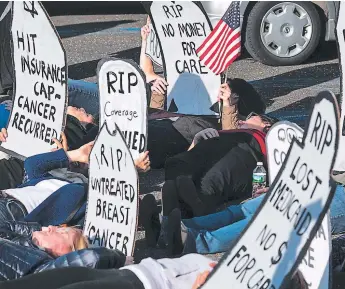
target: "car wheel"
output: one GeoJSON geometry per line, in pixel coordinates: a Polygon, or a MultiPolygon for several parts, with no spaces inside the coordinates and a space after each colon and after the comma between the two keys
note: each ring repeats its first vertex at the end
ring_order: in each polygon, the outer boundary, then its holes
{"type": "Polygon", "coordinates": [[[250,55],[256,60],[260,61],[265,64],[274,66],[283,65],[294,65],[299,64],[308,59],[315,50],[320,42],[321,30],[322,27],[320,17],[316,8],[311,2],[270,2],[262,1],[254,5],[249,14],[245,29],[245,46],[250,55]]]}

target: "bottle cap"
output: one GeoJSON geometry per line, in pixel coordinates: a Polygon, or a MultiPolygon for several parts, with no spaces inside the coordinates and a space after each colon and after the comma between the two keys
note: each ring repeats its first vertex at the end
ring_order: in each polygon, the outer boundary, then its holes
{"type": "Polygon", "coordinates": [[[258,167],[259,166],[263,166],[263,162],[257,162],[258,167]]]}

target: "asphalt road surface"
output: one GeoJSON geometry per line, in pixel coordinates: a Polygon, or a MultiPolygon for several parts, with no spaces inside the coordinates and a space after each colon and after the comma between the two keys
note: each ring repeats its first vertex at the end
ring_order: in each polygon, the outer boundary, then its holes
{"type": "MultiPolygon", "coordinates": [[[[304,127],[304,121],[309,112],[311,101],[316,94],[325,89],[329,89],[338,96],[340,92],[340,84],[337,48],[335,43],[325,43],[306,64],[287,67],[269,67],[255,61],[245,54],[230,67],[228,75],[232,77],[241,78],[251,82],[263,96],[267,104],[267,111],[278,118],[293,121],[304,127]]],[[[140,29],[145,23],[145,14],[138,13],[138,2],[132,7],[136,14],[117,13],[119,9],[113,6],[100,9],[95,15],[78,15],[52,16],[53,21],[62,39],[67,54],[69,69],[69,78],[96,82],[96,70],[97,64],[102,58],[113,57],[131,59],[139,63],[140,46],[141,42],[140,35],[140,29]]],[[[141,194],[154,192],[158,200],[160,188],[164,179],[162,170],[151,171],[145,178],[140,178],[140,188],[141,194]]],[[[146,256],[161,257],[166,256],[164,250],[147,250],[143,237],[143,233],[139,231],[135,255],[136,261],[146,256]]],[[[84,10],[74,7],[73,14],[80,14],[85,13],[85,9],[90,13],[86,6],[84,10]]],[[[66,11],[60,14],[70,13],[66,11]]]]}

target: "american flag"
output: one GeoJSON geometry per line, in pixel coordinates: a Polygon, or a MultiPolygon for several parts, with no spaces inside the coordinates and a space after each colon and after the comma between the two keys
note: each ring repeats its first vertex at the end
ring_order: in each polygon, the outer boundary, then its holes
{"type": "Polygon", "coordinates": [[[196,51],[199,57],[208,68],[216,74],[219,74],[225,71],[236,58],[240,55],[241,47],[240,13],[240,1],[232,1],[231,4],[221,19],[199,48],[196,51]]]}

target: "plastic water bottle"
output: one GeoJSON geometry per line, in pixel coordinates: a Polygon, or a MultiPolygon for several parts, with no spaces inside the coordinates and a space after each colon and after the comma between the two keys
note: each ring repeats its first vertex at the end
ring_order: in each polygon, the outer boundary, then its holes
{"type": "Polygon", "coordinates": [[[264,167],[262,162],[257,162],[257,165],[253,172],[252,189],[252,195],[255,196],[257,191],[258,190],[266,187],[266,171],[264,167]]]}

